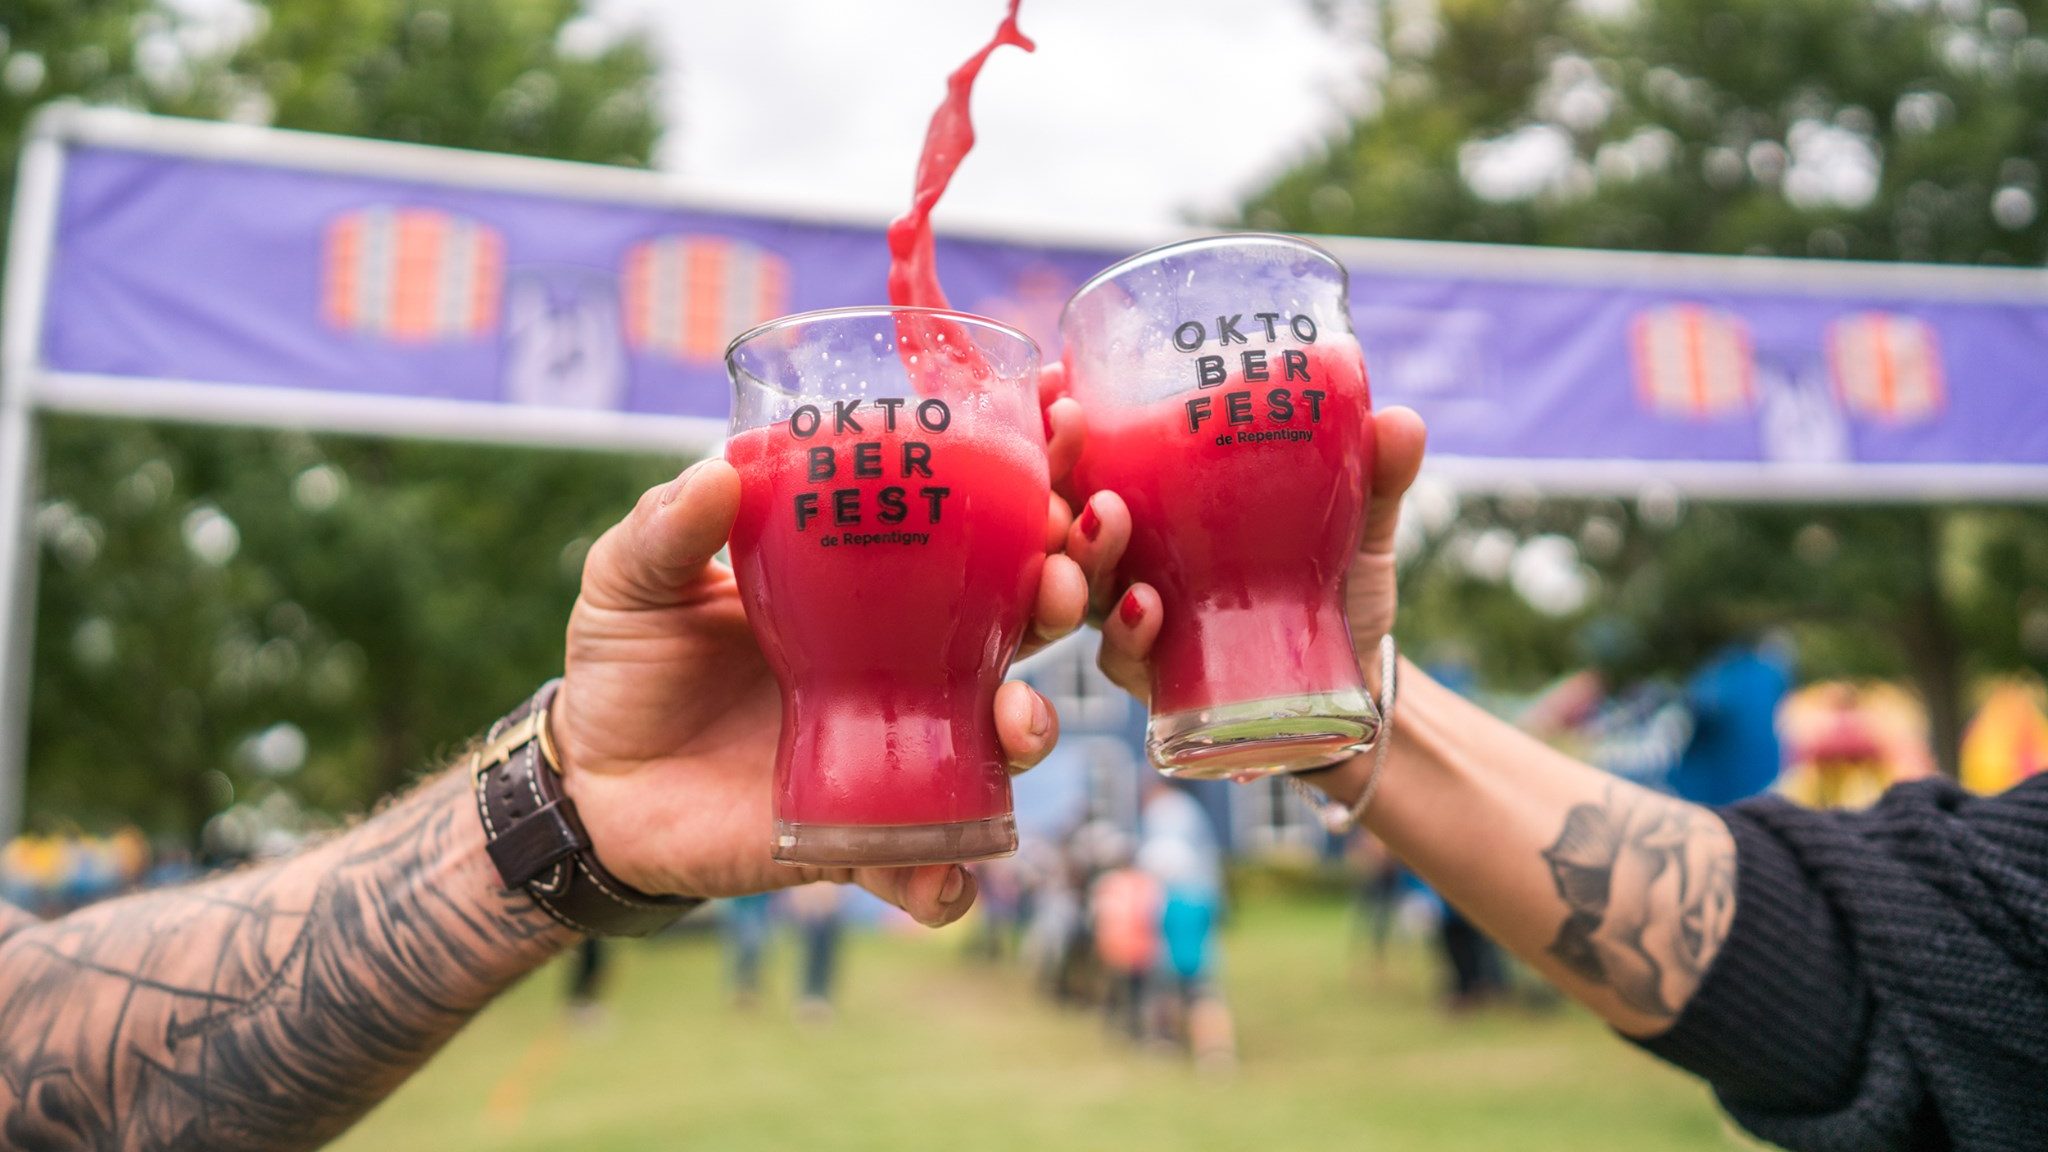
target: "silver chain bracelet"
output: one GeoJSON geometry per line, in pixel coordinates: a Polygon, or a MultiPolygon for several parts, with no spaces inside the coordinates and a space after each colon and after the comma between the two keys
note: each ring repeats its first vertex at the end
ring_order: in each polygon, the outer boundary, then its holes
{"type": "Polygon", "coordinates": [[[1342,835],[1358,827],[1377,790],[1390,747],[1398,689],[1398,652],[1393,636],[1382,637],[1379,649],[1381,668],[1381,689],[1378,702],[1380,725],[1371,753],[1372,761],[1366,781],[1355,802],[1348,806],[1327,798],[1312,785],[1297,776],[1288,776],[1289,782],[1298,793],[1319,812],[1326,827],[1334,835],[1342,835]]]}

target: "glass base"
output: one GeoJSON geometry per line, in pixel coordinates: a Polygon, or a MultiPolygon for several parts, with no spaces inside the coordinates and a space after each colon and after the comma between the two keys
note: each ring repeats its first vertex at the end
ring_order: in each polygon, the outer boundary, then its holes
{"type": "Polygon", "coordinates": [[[1018,844],[1013,815],[1007,815],[976,821],[912,825],[832,825],[776,820],[772,856],[777,862],[790,865],[829,867],[890,867],[970,862],[1012,855],[1018,844]]]}
{"type": "Polygon", "coordinates": [[[1149,757],[1160,772],[1177,778],[1242,780],[1325,767],[1371,747],[1381,728],[1378,711],[1362,691],[1346,690],[1331,693],[1263,699],[1153,716],[1148,723],[1146,744],[1149,757]]]}

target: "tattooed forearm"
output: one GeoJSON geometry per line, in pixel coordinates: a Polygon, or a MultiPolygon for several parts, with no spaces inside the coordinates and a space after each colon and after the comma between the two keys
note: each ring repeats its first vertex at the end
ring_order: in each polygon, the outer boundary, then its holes
{"type": "Polygon", "coordinates": [[[1673,1020],[1693,994],[1726,935],[1734,912],[1736,849],[1724,825],[1706,810],[1625,785],[1610,785],[1601,803],[1581,803],[1570,810],[1557,840],[1543,854],[1568,914],[1548,952],[1568,969],[1591,984],[1609,987],[1632,1009],[1658,1020],[1673,1020]]]}
{"type": "Polygon", "coordinates": [[[450,773],[348,833],[290,861],[197,886],[128,899],[6,934],[0,924],[0,1147],[45,1150],[273,1150],[315,1147],[340,1132],[403,1081],[494,995],[567,942],[566,934],[521,895],[503,894],[490,874],[463,777],[450,773]]]}

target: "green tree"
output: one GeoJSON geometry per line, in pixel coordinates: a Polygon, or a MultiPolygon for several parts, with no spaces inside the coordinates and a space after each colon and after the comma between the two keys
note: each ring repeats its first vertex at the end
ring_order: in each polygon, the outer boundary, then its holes
{"type": "Polygon", "coordinates": [[[28,120],[35,108],[52,99],[67,98],[175,113],[199,112],[211,106],[213,94],[196,92],[189,70],[182,65],[180,43],[194,40],[198,24],[185,14],[152,0],[0,0],[0,204],[11,202],[17,159],[28,120]]]}
{"type": "Polygon", "coordinates": [[[630,166],[646,166],[661,128],[654,110],[655,61],[643,40],[628,36],[590,54],[566,50],[562,30],[583,15],[580,0],[270,0],[261,32],[227,63],[230,86],[243,85],[272,110],[272,121],[282,127],[630,166]]]}
{"type": "MultiPolygon", "coordinates": [[[[1371,99],[1347,130],[1247,202],[1245,224],[1362,235],[1712,253],[2038,265],[2048,256],[2048,228],[2039,209],[2048,136],[2048,4],[1726,0],[1440,0],[1433,4],[1319,0],[1333,28],[1366,39],[1375,52],[1371,99]]],[[[1465,639],[1492,671],[1527,683],[1585,657],[1588,646],[1566,639],[1597,620],[1631,643],[1590,645],[1634,674],[1679,672],[1717,640],[1776,624],[1796,626],[1809,674],[1911,676],[1927,699],[1940,762],[1954,767],[1967,681],[1980,673],[2042,667],[2048,656],[2048,558],[2038,544],[2043,515],[2031,509],[1689,507],[1677,525],[1650,525],[1632,509],[1571,503],[1537,508],[1480,500],[1445,530],[1459,540],[1496,526],[1522,540],[1543,532],[1578,534],[1597,518],[1601,549],[1583,549],[1600,591],[1585,608],[1549,622],[1464,567],[1465,549],[1437,548],[1418,569],[1415,623],[1426,641],[1465,639]],[[1514,659],[1485,655],[1498,644],[1468,626],[1479,618],[1541,642],[1514,659]]]]}
{"type": "Polygon", "coordinates": [[[1248,203],[1246,219],[1340,233],[1653,250],[2038,265],[2048,253],[2048,226],[2039,212],[2041,170],[2048,158],[2048,6],[1951,2],[1891,4],[1875,0],[1639,0],[1627,4],[1568,0],[1447,0],[1431,5],[1324,0],[1319,7],[1374,43],[1380,63],[1373,104],[1323,154],[1287,173],[1248,203]],[[1488,156],[1516,140],[1546,159],[1541,179],[1520,183],[1487,180],[1488,156]]]}
{"type": "MultiPolygon", "coordinates": [[[[135,821],[189,834],[229,801],[283,788],[314,809],[355,810],[448,753],[560,665],[562,630],[586,546],[645,487],[672,473],[679,461],[55,418],[44,422],[41,595],[37,615],[28,808],[33,823],[135,821]],[[280,783],[269,778],[279,746],[253,739],[284,724],[304,736],[305,764],[280,783]]],[[[158,110],[264,119],[281,126],[611,163],[646,165],[660,128],[653,105],[654,59],[633,35],[587,50],[562,32],[582,14],[575,0],[271,0],[247,29],[192,34],[190,23],[151,3],[18,5],[4,18],[14,46],[39,43],[53,60],[97,50],[107,63],[92,83],[48,80],[32,96],[67,94],[158,110]]],[[[18,137],[31,100],[0,106],[0,130],[18,137]]]]}

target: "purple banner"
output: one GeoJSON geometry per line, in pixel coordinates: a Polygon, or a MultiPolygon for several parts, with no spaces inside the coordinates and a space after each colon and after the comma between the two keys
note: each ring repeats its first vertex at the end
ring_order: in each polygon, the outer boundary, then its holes
{"type": "MultiPolygon", "coordinates": [[[[64,156],[37,357],[38,392],[60,393],[63,379],[296,390],[375,403],[381,397],[723,420],[727,401],[721,349],[737,331],[784,312],[882,301],[886,259],[880,228],[681,208],[595,192],[574,195],[338,171],[334,165],[181,155],[157,148],[72,142],[64,156]]],[[[2048,490],[2048,294],[2039,273],[1925,271],[1924,284],[1906,270],[1751,261],[1682,261],[1332,240],[1353,270],[1352,303],[1378,403],[1411,403],[1428,417],[1437,456],[1530,465],[1536,482],[1562,462],[1781,466],[1777,474],[1836,476],[1901,465],[1968,495],[1970,475],[1998,475],[2003,493],[2048,490]]],[[[956,306],[1014,323],[1055,349],[1057,311],[1072,288],[1129,249],[955,238],[941,238],[938,262],[956,306]]]]}
{"type": "MultiPolygon", "coordinates": [[[[59,372],[725,419],[724,345],[737,332],[785,312],[884,301],[887,258],[880,231],[207,161],[79,147],[66,163],[42,344],[42,367],[59,372]]],[[[958,306],[1021,324],[1048,341],[1066,293],[1118,254],[943,240],[939,256],[958,306]]]]}
{"type": "Polygon", "coordinates": [[[1856,292],[1597,283],[1384,274],[1352,262],[1352,304],[1379,400],[1412,404],[1430,419],[1433,449],[1462,456],[1556,459],[1845,464],[2048,465],[2048,307],[2037,301],[1956,300],[1856,292]]]}

